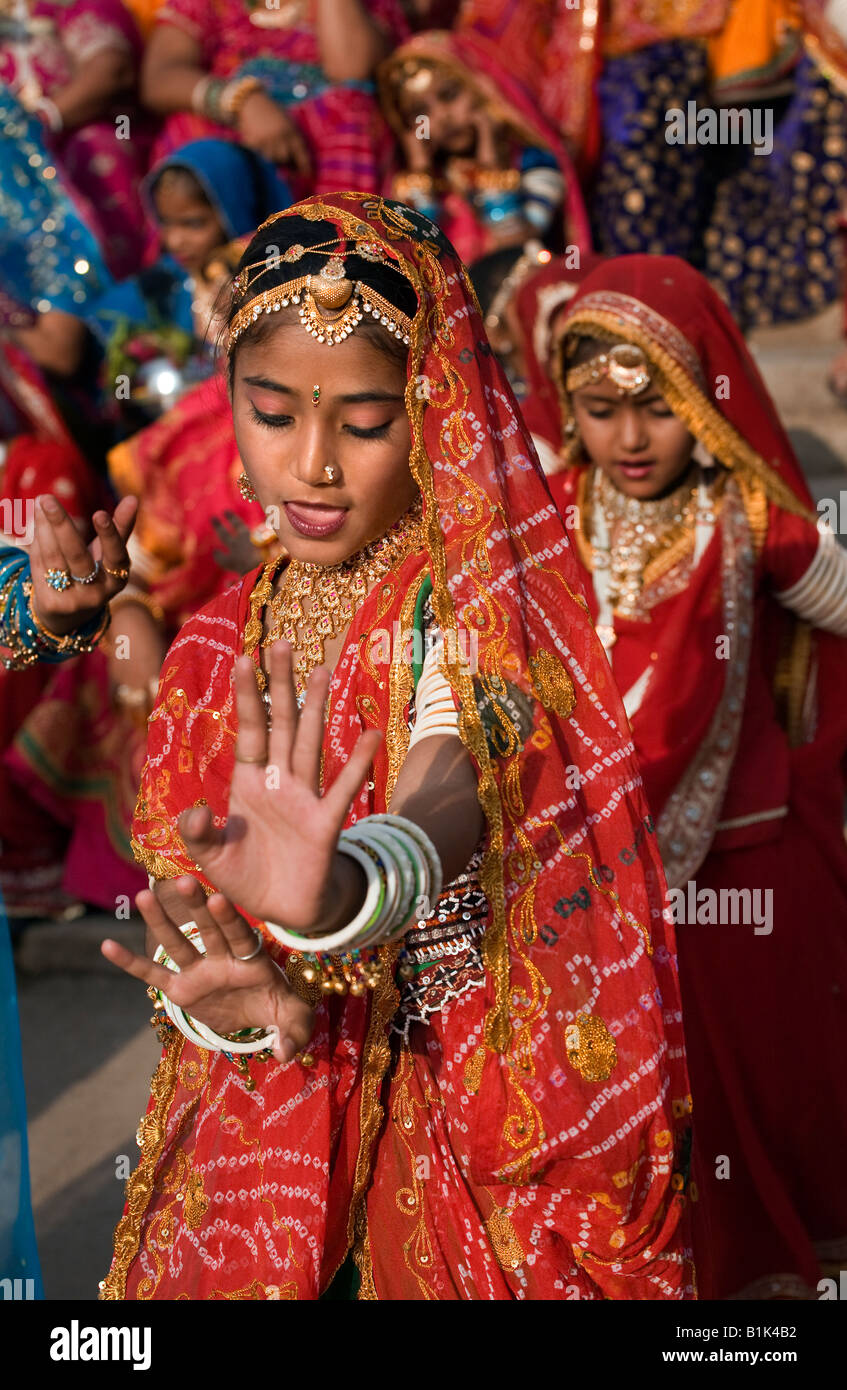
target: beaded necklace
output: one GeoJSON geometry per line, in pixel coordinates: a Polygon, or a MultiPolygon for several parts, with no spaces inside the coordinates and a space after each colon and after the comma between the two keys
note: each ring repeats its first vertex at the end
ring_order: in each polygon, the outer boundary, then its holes
{"type": "Polygon", "coordinates": [[[327,566],[293,560],[288,564],[279,592],[270,600],[270,628],[260,644],[265,648],[283,637],[300,655],[294,667],[295,690],[299,704],[303,700],[309,674],[324,661],[325,644],[346,630],[374,584],[401,565],[408,556],[423,548],[422,509],[418,499],[386,534],[339,564],[327,566]]]}
{"type": "Polygon", "coordinates": [[[594,469],[590,507],[592,566],[595,576],[595,592],[601,591],[603,613],[598,624],[598,633],[607,649],[616,639],[610,620],[611,612],[627,619],[637,614],[645,570],[650,560],[673,545],[680,535],[693,529],[697,517],[698,488],[687,480],[666,497],[653,500],[631,498],[618,491],[602,471],[594,469]]]}

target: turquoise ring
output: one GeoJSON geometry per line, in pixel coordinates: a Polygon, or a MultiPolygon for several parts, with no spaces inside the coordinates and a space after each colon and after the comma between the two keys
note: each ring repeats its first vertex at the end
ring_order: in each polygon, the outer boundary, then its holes
{"type": "Polygon", "coordinates": [[[45,578],[47,585],[57,592],[61,592],[70,587],[71,583],[71,579],[65,570],[54,568],[50,568],[45,573],[45,578]]]}

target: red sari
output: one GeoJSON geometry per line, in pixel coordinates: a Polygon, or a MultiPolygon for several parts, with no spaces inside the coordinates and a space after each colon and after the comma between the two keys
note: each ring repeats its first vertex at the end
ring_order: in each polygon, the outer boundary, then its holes
{"type": "MultiPolygon", "coordinates": [[[[632,256],[608,263],[585,279],[560,332],[624,338],[641,346],[653,365],[658,389],[721,466],[723,489],[716,531],[698,564],[692,564],[693,535],[677,551],[674,563],[647,567],[638,617],[614,619],[613,673],[624,696],[649,671],[647,690],[629,717],[671,889],[681,889],[687,906],[678,933],[685,1026],[696,1118],[695,1156],[700,1199],[692,1207],[700,1296],[813,1297],[822,1266],[847,1251],[847,1205],[841,1171],[847,1144],[847,1088],[841,1063],[847,1029],[847,852],[842,831],[847,714],[843,699],[847,642],[800,622],[773,598],[805,574],[821,541],[805,483],[762,380],[727,309],[698,273],[677,258],[632,256]],[[688,906],[693,890],[772,890],[772,927],[710,922],[706,894],[696,915],[688,906]],[[703,384],[731,383],[725,401],[703,384]],[[728,633],[731,656],[717,660],[728,633]]],[[[566,469],[548,481],[561,508],[584,505],[587,469],[566,469]]],[[[589,546],[580,542],[585,588],[595,617],[597,613],[589,546]]]]}
{"type": "MultiPolygon", "coordinates": [[[[393,203],[342,194],[290,210],[315,222],[314,243],[326,242],[329,221],[352,244],[364,236],[393,259],[420,299],[409,356],[409,383],[424,375],[436,386],[427,402],[409,391],[413,444],[410,464],[423,498],[425,547],[375,586],[354,618],[332,678],[324,752],[326,780],[334,778],[363,728],[386,730],[371,777],[350,808],[349,821],[386,808],[408,745],[412,669],[400,658],[381,668],[371,658],[374,630],[411,627],[422,582],[431,578],[434,618],[446,634],[478,637],[476,682],[450,657],[444,663],[460,712],[460,734],[476,767],[486,823],[479,883],[486,926],[478,966],[424,1023],[391,1033],[400,997],[392,974],[397,947],[381,948],[386,973],[374,995],[320,1003],[310,1065],[254,1063],[251,1091],[228,1060],[169,1037],[141,1129],[142,1159],[130,1182],[104,1298],[316,1299],[353,1249],[364,1299],[681,1298],[692,1292],[684,1239],[685,1141],[689,1107],[671,929],[662,916],[663,881],[615,689],[578,591],[577,571],[501,370],[491,353],[465,272],[426,222],[393,203]],[[564,763],[580,769],[579,787],[565,790],[564,763]]],[[[137,853],[157,879],[196,870],[179,839],[176,816],[201,797],[225,819],[236,728],[230,671],[241,651],[257,654],[261,612],[271,593],[272,567],[232,588],[185,625],[165,662],[135,823],[137,853]]],[[[288,976],[299,981],[297,954],[287,957],[288,976]]]]}

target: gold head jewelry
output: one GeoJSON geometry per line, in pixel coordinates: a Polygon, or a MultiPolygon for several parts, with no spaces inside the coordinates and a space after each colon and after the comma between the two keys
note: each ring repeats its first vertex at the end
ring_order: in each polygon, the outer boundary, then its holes
{"type": "Polygon", "coordinates": [[[321,388],[319,384],[315,384],[312,389],[312,403],[315,408],[319,405],[321,388]]]}
{"type": "Polygon", "coordinates": [[[569,393],[607,378],[617,387],[619,394],[638,395],[648,388],[651,382],[650,365],[642,349],[635,344],[619,343],[585,362],[568,370],[565,387],[569,393]]]}
{"type": "MultiPolygon", "coordinates": [[[[230,353],[242,332],[263,314],[278,312],[290,304],[298,305],[300,322],[316,340],[332,345],[347,338],[367,312],[408,346],[412,320],[383,297],[358,281],[354,283],[345,273],[345,255],[355,255],[367,261],[391,265],[391,259],[379,243],[371,239],[339,244],[338,237],[310,247],[295,243],[283,252],[270,255],[241,269],[233,279],[230,287],[233,303],[242,303],[230,324],[228,349],[230,353]],[[327,263],[321,272],[297,277],[264,291],[256,292],[257,283],[269,271],[279,269],[280,264],[295,264],[306,255],[326,255],[327,263]]],[[[268,226],[283,214],[275,214],[259,230],[268,226]]]]}
{"type": "MultiPolygon", "coordinates": [[[[353,282],[345,274],[344,258],[335,251],[322,272],[299,277],[261,292],[242,305],[230,324],[228,351],[231,353],[240,335],[262,315],[280,311],[290,304],[297,305],[301,324],[317,341],[331,346],[346,340],[367,312],[399,340],[409,345],[412,320],[378,293],[359,281],[353,282]]],[[[244,296],[269,266],[262,260],[260,274],[250,279],[248,266],[235,278],[240,283],[239,297],[244,296]]],[[[322,248],[304,248],[300,245],[291,248],[278,259],[292,262],[302,255],[322,248]]],[[[371,243],[364,243],[365,259],[377,260],[376,249],[371,243]]]]}

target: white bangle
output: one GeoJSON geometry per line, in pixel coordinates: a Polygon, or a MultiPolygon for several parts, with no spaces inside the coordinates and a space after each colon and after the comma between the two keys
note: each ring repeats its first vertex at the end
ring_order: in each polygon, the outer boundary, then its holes
{"type": "Polygon", "coordinates": [[[197,114],[202,116],[206,114],[205,107],[205,101],[207,92],[212,79],[212,74],[206,74],[197,80],[192,89],[190,100],[192,110],[197,114]]]}
{"type": "Polygon", "coordinates": [[[440,858],[434,844],[424,830],[416,823],[404,817],[390,813],[372,815],[367,818],[370,824],[385,824],[406,832],[421,852],[429,874],[429,881],[422,895],[427,897],[434,912],[435,905],[443,889],[443,871],[440,858]]]}
{"type": "Polygon", "coordinates": [[[418,878],[415,865],[407,852],[407,842],[388,826],[375,826],[367,819],[346,833],[357,836],[363,844],[371,846],[382,862],[386,878],[386,898],[383,912],[360,944],[365,947],[385,941],[388,934],[395,935],[399,927],[405,925],[411,918],[417,894],[418,878]]]}
{"type": "Polygon", "coordinates": [[[303,936],[269,921],[265,925],[276,940],[288,949],[309,956],[343,955],[355,951],[367,952],[401,934],[416,916],[419,897],[429,904],[428,918],[433,913],[442,889],[443,873],[439,856],[431,840],[419,826],[401,816],[385,814],[369,816],[342,831],[339,837],[338,849],[356,860],[365,871],[368,886],[363,906],[352,921],[334,933],[321,936],[303,936]]]}
{"type": "MultiPolygon", "coordinates": [[[[234,1041],[226,1038],[187,1014],[183,1008],[174,1004],[164,993],[160,991],[163,1005],[168,1018],[187,1040],[204,1049],[228,1053],[250,1055],[271,1049],[276,1041],[276,1032],[256,1030],[254,1036],[240,1041],[234,1041]]],[[[200,954],[206,954],[206,949],[196,923],[191,921],[180,926],[181,933],[193,944],[200,954]]],[[[154,960],[177,974],[180,969],[160,944],[154,955],[154,960]]]]}
{"type": "Polygon", "coordinates": [[[309,937],[294,933],[275,923],[266,922],[265,926],[278,942],[288,949],[299,953],[338,954],[351,947],[356,937],[367,927],[377,910],[383,886],[378,870],[371,857],[360,847],[343,838],[343,831],[338,847],[341,852],[356,860],[364,870],[367,880],[367,888],[363,906],[351,922],[332,934],[309,937]]]}

